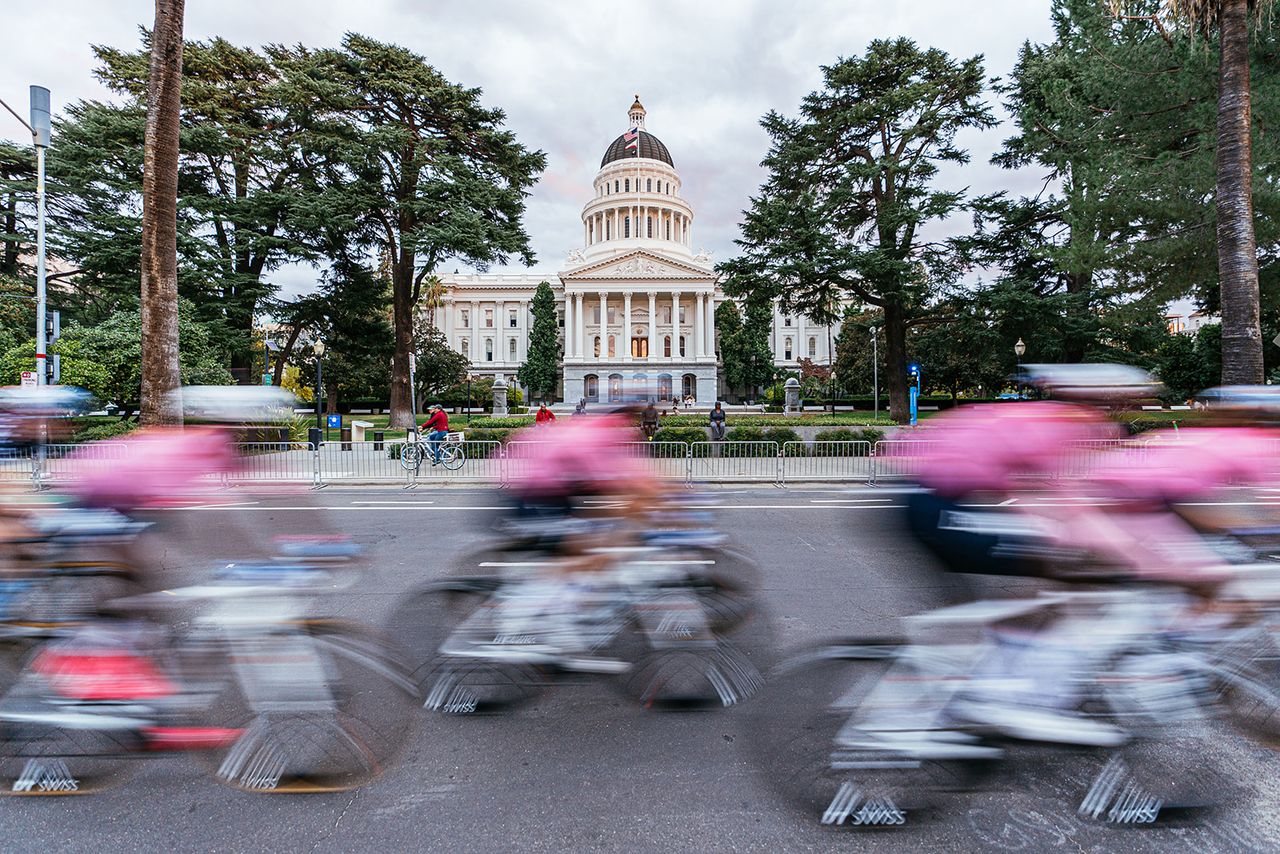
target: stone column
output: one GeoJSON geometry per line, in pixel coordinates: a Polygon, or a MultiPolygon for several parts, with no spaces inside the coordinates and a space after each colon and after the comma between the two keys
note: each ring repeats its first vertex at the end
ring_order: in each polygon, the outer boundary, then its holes
{"type": "Polygon", "coordinates": [[[671,358],[674,360],[680,358],[679,347],[679,341],[681,325],[680,322],[679,300],[681,295],[679,291],[672,292],[672,325],[671,358]]]}
{"type": "Polygon", "coordinates": [[[797,329],[796,340],[792,355],[794,360],[799,361],[799,359],[808,357],[807,339],[805,323],[805,318],[802,312],[797,312],[796,329],[797,329]]]}
{"type": "Polygon", "coordinates": [[[480,304],[478,300],[472,300],[470,312],[470,338],[469,351],[470,359],[473,365],[480,364],[479,336],[480,304]]]}
{"type": "Polygon", "coordinates": [[[648,327],[648,354],[647,361],[652,364],[656,362],[660,355],[657,345],[656,300],[656,291],[648,291],[649,326],[648,327]]]}
{"type": "Polygon", "coordinates": [[[518,359],[522,364],[527,358],[528,347],[532,326],[530,311],[530,299],[521,299],[520,304],[519,316],[521,325],[517,330],[518,340],[517,351],[518,359]]]}
{"type": "Polygon", "coordinates": [[[695,292],[694,297],[695,318],[694,319],[694,344],[693,355],[695,359],[700,359],[704,354],[704,300],[705,294],[699,292],[695,292]]]}
{"type": "Polygon", "coordinates": [[[564,295],[563,309],[564,313],[564,358],[568,359],[573,358],[575,351],[575,320],[573,308],[573,295],[566,291],[564,295]]]}
{"type": "Polygon", "coordinates": [[[444,318],[443,331],[445,335],[447,344],[451,348],[455,348],[454,312],[453,301],[451,297],[444,298],[444,318]]]}
{"type": "Polygon", "coordinates": [[[707,354],[714,359],[716,355],[716,342],[715,323],[716,305],[714,292],[707,294],[707,303],[708,311],[706,321],[706,339],[707,344],[706,349],[707,354]]]}
{"type": "Polygon", "coordinates": [[[503,300],[496,300],[494,309],[496,333],[495,338],[495,362],[504,363],[508,362],[507,335],[507,324],[505,316],[505,305],[503,300]]]}
{"type": "Polygon", "coordinates": [[[492,388],[493,402],[492,413],[496,418],[508,415],[508,386],[502,373],[498,373],[496,377],[492,388]]]}
{"type": "Polygon", "coordinates": [[[630,341],[632,332],[631,325],[632,320],[631,315],[631,305],[632,295],[630,291],[624,292],[623,323],[623,333],[619,342],[621,359],[625,362],[630,362],[632,358],[630,341]]]}
{"type": "Polygon", "coordinates": [[[584,292],[577,292],[575,295],[576,300],[575,309],[575,356],[580,359],[585,359],[586,348],[584,343],[585,337],[585,329],[584,292]]]}
{"type": "Polygon", "coordinates": [[[599,292],[600,312],[599,332],[600,342],[600,361],[604,361],[609,358],[608,349],[608,326],[607,303],[607,293],[603,292],[599,292]]]}

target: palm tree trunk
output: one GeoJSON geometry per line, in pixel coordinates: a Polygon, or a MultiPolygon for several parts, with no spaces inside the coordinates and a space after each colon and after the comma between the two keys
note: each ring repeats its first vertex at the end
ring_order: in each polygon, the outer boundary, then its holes
{"type": "Polygon", "coordinates": [[[181,411],[168,393],[180,386],[176,238],[176,213],[184,5],[185,0],[156,0],[148,92],[148,104],[144,143],[144,164],[141,275],[141,424],[181,424],[181,411]]]}
{"type": "Polygon", "coordinates": [[[1263,352],[1260,325],[1258,266],[1254,228],[1251,180],[1251,110],[1248,19],[1248,0],[1220,0],[1220,82],[1217,121],[1216,229],[1222,314],[1222,383],[1227,384],[1255,384],[1263,382],[1263,352]]]}

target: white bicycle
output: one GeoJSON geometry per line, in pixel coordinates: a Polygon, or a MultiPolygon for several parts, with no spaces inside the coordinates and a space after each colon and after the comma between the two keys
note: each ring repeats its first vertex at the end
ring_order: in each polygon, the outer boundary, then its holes
{"type": "MultiPolygon", "coordinates": [[[[465,446],[465,432],[450,432],[440,444],[439,451],[439,464],[450,471],[460,469],[466,461],[465,446]]],[[[401,447],[400,462],[404,469],[418,473],[425,458],[430,452],[429,443],[422,439],[415,429],[407,434],[405,444],[401,447]]]]}

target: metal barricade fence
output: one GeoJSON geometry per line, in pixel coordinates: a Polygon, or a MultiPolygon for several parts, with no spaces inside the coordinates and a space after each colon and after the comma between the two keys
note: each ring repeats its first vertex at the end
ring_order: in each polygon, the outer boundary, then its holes
{"type": "Polygon", "coordinates": [[[930,440],[910,439],[906,440],[882,440],[875,442],[869,482],[873,484],[884,478],[897,478],[912,477],[920,471],[925,451],[934,443],[930,440]]]}
{"type": "Polygon", "coordinates": [[[375,442],[322,442],[315,453],[316,479],[319,484],[341,481],[358,482],[391,482],[408,483],[411,475],[402,465],[399,458],[399,449],[405,442],[386,442],[379,448],[375,442]]]}
{"type": "Polygon", "coordinates": [[[503,449],[500,480],[501,485],[508,486],[515,482],[525,478],[531,471],[536,457],[538,447],[549,444],[548,440],[516,440],[506,443],[503,449]]]}
{"type": "Polygon", "coordinates": [[[1057,463],[1056,470],[1046,473],[1049,478],[1058,479],[1065,479],[1081,477],[1098,468],[1107,455],[1113,455],[1123,451],[1138,456],[1129,458],[1140,460],[1145,453],[1148,441],[1125,437],[1124,439],[1103,439],[1075,440],[1068,443],[1057,463]]]}
{"type": "Polygon", "coordinates": [[[692,442],[689,447],[689,481],[749,481],[778,483],[780,478],[779,463],[779,444],[771,441],[726,441],[722,442],[692,442]]]}
{"type": "Polygon", "coordinates": [[[223,479],[225,483],[232,484],[272,482],[305,483],[318,484],[315,451],[308,442],[241,442],[234,445],[238,457],[236,468],[223,479]]]}
{"type": "Polygon", "coordinates": [[[835,481],[858,480],[870,482],[872,478],[873,456],[872,442],[861,440],[837,441],[806,442],[800,441],[783,443],[781,460],[781,481],[835,481]]]}
{"type": "Polygon", "coordinates": [[[37,475],[32,449],[26,448],[8,448],[0,450],[0,481],[6,482],[27,481],[32,481],[37,475]]]}
{"type": "Polygon", "coordinates": [[[33,483],[37,489],[48,483],[67,481],[75,477],[78,472],[90,472],[102,469],[112,461],[124,459],[131,451],[130,445],[122,442],[95,442],[82,444],[51,444],[29,450],[27,454],[31,462],[33,483]]]}
{"type": "MultiPolygon", "coordinates": [[[[460,444],[466,460],[461,467],[451,470],[439,465],[432,466],[429,456],[425,457],[420,467],[414,472],[409,472],[409,485],[432,482],[453,481],[474,481],[501,484],[503,479],[503,448],[501,442],[486,440],[463,440],[460,444]]],[[[398,456],[395,461],[399,468],[398,456]]]]}
{"type": "Polygon", "coordinates": [[[646,460],[651,473],[659,479],[687,481],[689,476],[689,445],[684,442],[635,441],[622,443],[623,452],[635,458],[646,460]]]}

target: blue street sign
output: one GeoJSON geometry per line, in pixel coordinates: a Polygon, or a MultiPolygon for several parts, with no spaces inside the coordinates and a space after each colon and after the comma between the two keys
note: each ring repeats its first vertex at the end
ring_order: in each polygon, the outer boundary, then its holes
{"type": "Polygon", "coordinates": [[[342,418],[341,414],[331,414],[327,416],[327,427],[333,429],[340,429],[342,425],[342,418]]]}
{"type": "Polygon", "coordinates": [[[910,426],[917,426],[918,414],[918,402],[919,388],[912,385],[909,389],[910,417],[910,426]]]}

